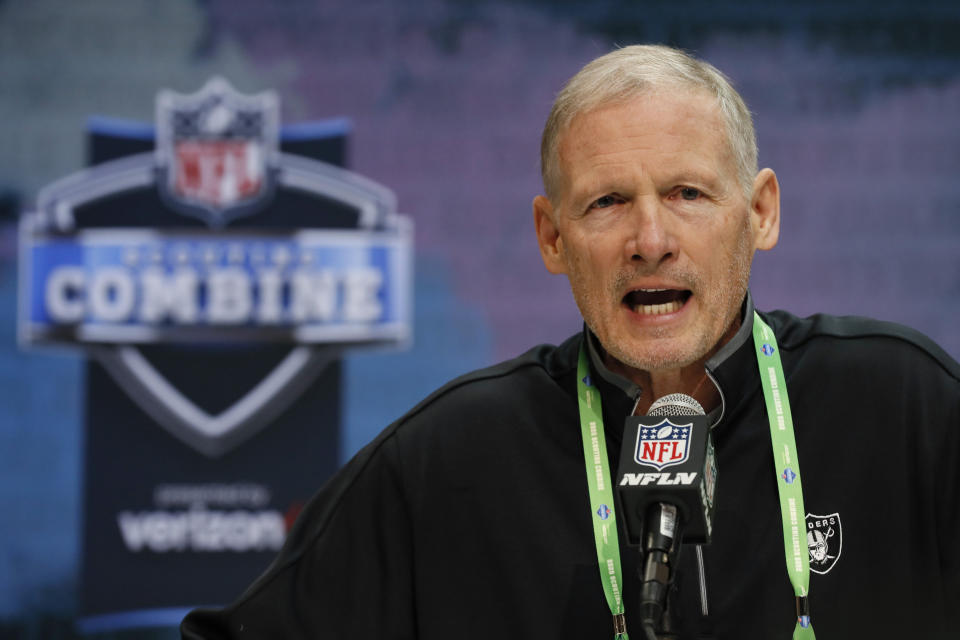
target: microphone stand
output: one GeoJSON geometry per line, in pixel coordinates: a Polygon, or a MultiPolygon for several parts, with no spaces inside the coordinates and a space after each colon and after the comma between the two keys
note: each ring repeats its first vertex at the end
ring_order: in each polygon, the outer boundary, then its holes
{"type": "Polygon", "coordinates": [[[647,640],[669,640],[677,637],[670,611],[670,589],[674,582],[676,563],[682,535],[681,520],[676,506],[659,502],[650,505],[646,515],[645,536],[643,540],[643,567],[637,569],[641,585],[640,608],[643,629],[647,640]]]}

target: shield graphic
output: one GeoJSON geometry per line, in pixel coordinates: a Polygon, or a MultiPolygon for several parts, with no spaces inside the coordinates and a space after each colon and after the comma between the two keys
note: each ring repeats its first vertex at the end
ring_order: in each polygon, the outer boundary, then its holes
{"type": "MultiPolygon", "coordinates": [[[[22,217],[20,243],[22,281],[18,327],[21,344],[66,343],[84,345],[135,403],[161,426],[194,449],[209,456],[221,456],[263,428],[288,407],[343,350],[353,347],[403,345],[410,339],[412,224],[396,212],[395,196],[383,186],[344,169],[301,155],[277,152],[276,102],[267,96],[237,96],[223,80],[213,80],[187,100],[171,92],[160,92],[158,112],[172,117],[158,120],[156,149],[104,162],[48,185],[39,195],[37,209],[22,217]],[[201,129],[199,140],[174,132],[201,129]],[[178,215],[186,211],[206,224],[178,215]],[[201,121],[181,128],[180,120],[201,121]],[[189,379],[177,376],[189,368],[189,379]]],[[[326,131],[336,122],[314,127],[326,131]]]]}
{"type": "Polygon", "coordinates": [[[240,216],[253,214],[268,204],[275,185],[275,177],[271,169],[277,165],[278,97],[270,91],[248,96],[237,93],[225,79],[217,77],[210,80],[195,94],[181,94],[166,89],[157,95],[156,165],[159,176],[157,185],[164,200],[177,211],[200,218],[212,226],[219,227],[240,216]]]}
{"type": "Polygon", "coordinates": [[[665,417],[660,423],[652,426],[641,426],[638,432],[635,453],[635,461],[640,464],[651,466],[658,470],[685,462],[689,457],[689,446],[692,427],[692,423],[684,425],[675,424],[665,417]]]}
{"type": "Polygon", "coordinates": [[[838,511],[828,515],[806,514],[807,538],[810,570],[821,575],[826,574],[835,566],[841,554],[842,548],[842,526],[838,511]]]}

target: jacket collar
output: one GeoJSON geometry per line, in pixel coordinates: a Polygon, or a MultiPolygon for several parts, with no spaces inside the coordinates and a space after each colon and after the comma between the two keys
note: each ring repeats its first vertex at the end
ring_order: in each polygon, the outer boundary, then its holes
{"type": "MultiPolygon", "coordinates": [[[[754,356],[751,348],[754,319],[754,306],[751,295],[748,290],[743,303],[741,326],[735,335],[714,354],[705,364],[706,373],[719,392],[721,400],[720,407],[710,413],[712,429],[718,427],[725,419],[734,414],[735,410],[748,396],[750,391],[755,390],[759,382],[754,356]]],[[[604,394],[604,408],[612,403],[620,417],[631,414],[643,392],[640,386],[628,379],[610,370],[602,360],[602,349],[596,336],[584,325],[583,335],[586,342],[592,367],[604,384],[600,387],[604,394]]]]}

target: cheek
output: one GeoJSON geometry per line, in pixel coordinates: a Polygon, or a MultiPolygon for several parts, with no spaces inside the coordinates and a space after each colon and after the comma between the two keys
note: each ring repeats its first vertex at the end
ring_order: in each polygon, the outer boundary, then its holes
{"type": "Polygon", "coordinates": [[[607,276],[607,266],[605,260],[607,253],[599,243],[582,243],[578,251],[570,253],[568,263],[572,274],[580,284],[589,286],[593,289],[602,284],[602,280],[607,276]]]}
{"type": "Polygon", "coordinates": [[[722,242],[714,245],[715,256],[715,265],[710,276],[716,281],[715,291],[719,298],[739,301],[739,297],[748,284],[749,276],[753,253],[751,228],[739,220],[740,227],[734,230],[726,230],[722,242]]]}
{"type": "Polygon", "coordinates": [[[706,250],[713,255],[715,263],[725,263],[733,267],[741,266],[745,257],[748,257],[752,250],[752,232],[747,219],[738,215],[729,214],[723,218],[718,220],[707,236],[707,243],[706,250]]]}

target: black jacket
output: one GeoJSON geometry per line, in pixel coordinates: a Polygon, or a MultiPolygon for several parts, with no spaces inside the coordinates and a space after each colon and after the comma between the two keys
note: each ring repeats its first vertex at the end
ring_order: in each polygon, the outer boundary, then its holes
{"type": "MultiPolygon", "coordinates": [[[[272,566],[234,604],[222,610],[195,610],[182,623],[183,638],[611,638],[612,624],[598,574],[575,393],[576,362],[581,334],[556,347],[542,345],[511,361],[461,377],[435,392],[358,453],[310,502],[272,566]]],[[[811,574],[811,614],[818,638],[960,638],[960,366],[928,339],[904,327],[863,319],[822,316],[800,319],[781,311],[762,315],[778,337],[793,412],[811,543],[820,543],[811,574]]],[[[694,548],[682,550],[677,607],[684,638],[790,639],[795,621],[793,593],[787,577],[768,423],[750,333],[753,308],[748,297],[742,330],[706,366],[722,392],[722,414],[713,432],[719,469],[713,544],[703,549],[709,615],[702,616],[694,548]]],[[[632,409],[629,384],[599,370],[610,467],[616,469],[624,418],[632,409]]],[[[622,536],[627,630],[639,638],[635,581],[637,556],[622,536]]]]}

